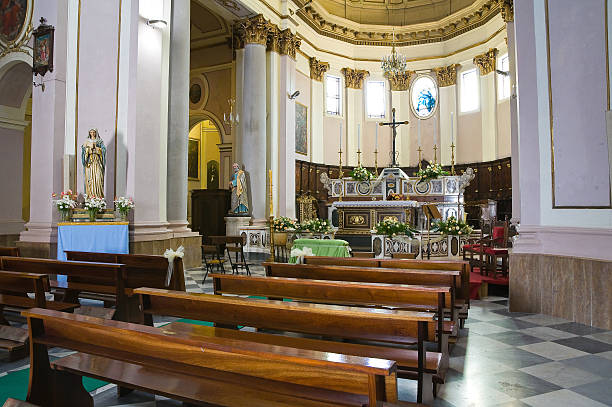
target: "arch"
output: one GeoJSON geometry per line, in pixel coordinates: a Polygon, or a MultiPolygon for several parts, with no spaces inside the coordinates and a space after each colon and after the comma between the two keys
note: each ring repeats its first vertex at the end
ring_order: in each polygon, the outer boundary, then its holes
{"type": "Polygon", "coordinates": [[[189,130],[193,129],[193,127],[202,121],[206,120],[210,120],[215,124],[219,131],[221,138],[221,144],[231,143],[231,140],[229,140],[229,135],[226,134],[222,121],[215,114],[205,110],[204,111],[190,112],[189,119],[189,130]]]}

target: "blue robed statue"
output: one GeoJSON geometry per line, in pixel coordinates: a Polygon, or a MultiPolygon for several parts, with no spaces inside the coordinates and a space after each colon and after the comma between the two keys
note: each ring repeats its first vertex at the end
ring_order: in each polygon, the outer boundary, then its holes
{"type": "Polygon", "coordinates": [[[231,204],[230,213],[240,215],[248,215],[249,211],[248,196],[248,191],[245,172],[240,168],[239,164],[235,163],[232,165],[233,171],[230,182],[231,196],[231,204]]]}

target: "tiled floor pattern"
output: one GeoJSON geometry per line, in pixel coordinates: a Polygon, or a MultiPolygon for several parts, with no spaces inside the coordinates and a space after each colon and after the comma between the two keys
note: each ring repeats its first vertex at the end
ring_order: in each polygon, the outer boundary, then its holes
{"type": "MultiPolygon", "coordinates": [[[[593,407],[612,406],[612,331],[606,331],[548,316],[536,314],[510,313],[507,308],[507,297],[489,297],[482,301],[473,301],[468,320],[457,343],[451,350],[450,367],[445,384],[440,387],[434,406],[445,407],[481,407],[552,406],[593,407]]],[[[113,384],[96,390],[94,398],[96,405],[101,407],[122,406],[139,406],[143,407],[180,406],[178,402],[139,392],[135,392],[118,400],[113,384]]],[[[188,270],[186,274],[186,288],[192,292],[212,292],[212,283],[209,279],[202,285],[204,271],[200,270],[188,270]]],[[[400,379],[399,392],[401,400],[414,401],[416,397],[416,382],[400,379]]],[[[0,362],[0,377],[8,371],[27,367],[22,361],[10,364],[0,362]]],[[[255,266],[250,269],[254,275],[263,274],[263,267],[255,266]]],[[[54,356],[61,357],[63,353],[55,350],[54,356]]]]}

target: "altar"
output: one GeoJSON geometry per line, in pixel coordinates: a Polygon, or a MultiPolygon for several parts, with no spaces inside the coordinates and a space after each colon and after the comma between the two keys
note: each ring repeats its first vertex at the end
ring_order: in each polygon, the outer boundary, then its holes
{"type": "Polygon", "coordinates": [[[128,222],[58,222],[57,257],[58,260],[66,260],[66,256],[65,251],[76,251],[129,254],[129,241],[128,222]]]}

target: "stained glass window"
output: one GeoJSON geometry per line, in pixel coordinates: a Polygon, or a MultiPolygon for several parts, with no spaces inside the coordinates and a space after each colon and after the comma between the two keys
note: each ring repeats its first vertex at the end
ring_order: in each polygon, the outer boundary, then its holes
{"type": "Polygon", "coordinates": [[[421,119],[425,119],[431,117],[435,112],[438,101],[438,89],[436,83],[430,76],[423,75],[416,78],[412,83],[411,96],[411,104],[414,114],[421,119]]]}

